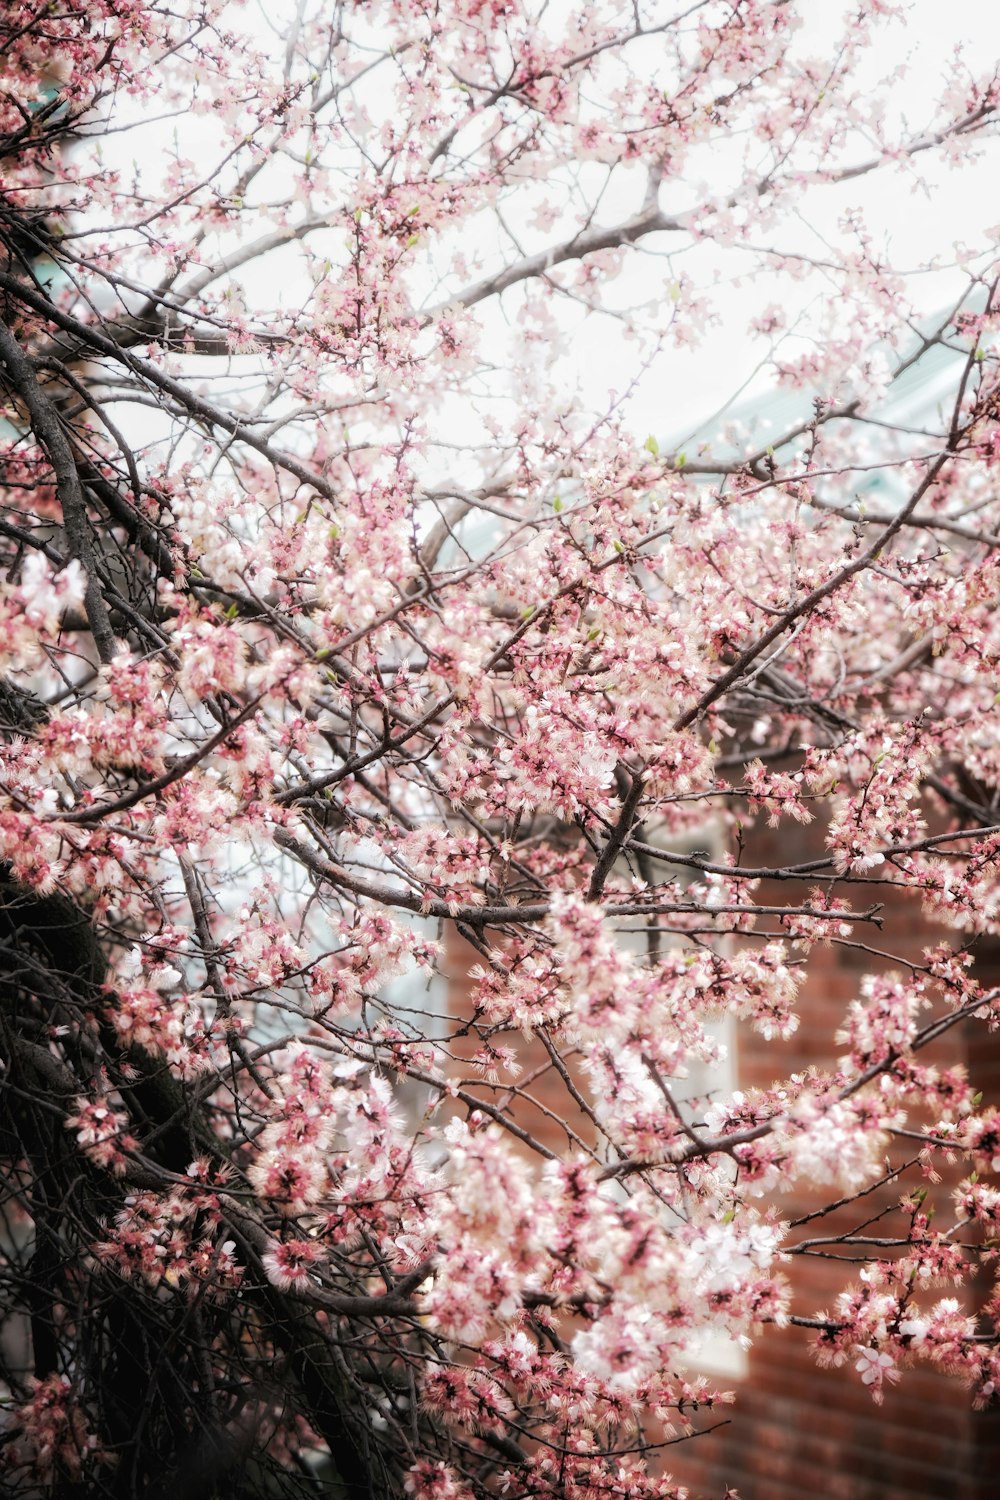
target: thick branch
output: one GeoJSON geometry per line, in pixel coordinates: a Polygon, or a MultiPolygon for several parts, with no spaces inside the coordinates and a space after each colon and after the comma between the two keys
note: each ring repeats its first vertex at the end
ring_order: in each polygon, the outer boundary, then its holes
{"type": "Polygon", "coordinates": [[[84,602],[88,620],[101,661],[108,662],[114,657],[116,645],[108,611],[100,588],[92,539],[86,512],[86,502],[72,450],[56,410],[39,386],[31,363],[5,322],[0,318],[0,356],[6,369],[8,382],[27,410],[35,436],[47,452],[55,474],[57,492],[62,510],[66,535],[71,553],[84,569],[87,580],[84,602]]]}
{"type": "Polygon", "coordinates": [[[453,305],[470,307],[491,296],[498,295],[511,286],[551,270],[560,264],[581,259],[593,253],[634,243],[646,235],[659,232],[680,232],[686,228],[683,220],[666,215],[654,204],[623,224],[605,228],[591,228],[559,244],[525,258],[493,276],[485,278],[430,310],[426,316],[429,321],[453,305]]]}

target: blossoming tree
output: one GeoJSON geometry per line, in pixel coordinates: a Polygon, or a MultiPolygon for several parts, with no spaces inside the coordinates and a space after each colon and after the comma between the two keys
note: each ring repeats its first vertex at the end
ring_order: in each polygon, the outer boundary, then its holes
{"type": "MultiPolygon", "coordinates": [[[[860,0],[821,47],[791,0],[401,1],[290,6],[280,38],[213,0],[14,0],[3,8],[0,372],[6,406],[0,453],[0,847],[3,1482],[8,1494],[607,1497],[677,1495],[661,1446],[695,1429],[719,1397],[692,1354],[708,1330],[744,1339],[790,1320],[875,1396],[919,1360],[961,1377],[984,1404],[1000,1376],[996,1303],[961,1304],[953,1288],[991,1249],[1000,1219],[1000,1116],[960,1071],[934,1066],[933,1043],[972,1016],[986,1033],[1000,1003],[974,966],[975,939],[998,930],[1000,517],[994,241],[963,249],[938,323],[924,324],[914,268],[887,259],[849,194],[880,175],[918,190],[927,172],[963,169],[992,139],[1000,84],[958,56],[922,119],[905,119],[871,61],[899,44],[884,0],[860,0]],[[634,354],[634,381],[710,337],[712,275],[771,293],[744,313],[767,380],[795,397],[801,415],[760,447],[708,429],[684,450],[635,432],[631,386],[600,406],[575,382],[565,355],[597,329],[634,354]],[[760,1091],[735,1092],[719,1069],[718,1017],[781,1042],[813,955],[828,943],[863,945],[872,963],[822,1066],[760,1091]],[[806,1177],[842,1207],[881,1178],[899,1140],[911,1147],[897,1234],[858,1236],[836,1305],[800,1307],[788,1284],[795,1256],[823,1244],[823,1208],[803,1235],[782,1213],[783,1192],[806,1177]],[[878,929],[886,889],[940,929],[918,960],[886,957],[878,929]],[[916,426],[878,415],[905,374],[944,354],[948,384],[916,426]],[[754,827],[815,821],[815,859],[754,863],[754,827]],[[965,1178],[929,1211],[941,1155],[962,1160],[965,1178]],[[803,247],[802,216],[830,201],[835,216],[803,247]],[[884,480],[877,504],[857,497],[872,472],[884,480]]],[[[705,417],[734,395],[721,372],[705,417]]]]}

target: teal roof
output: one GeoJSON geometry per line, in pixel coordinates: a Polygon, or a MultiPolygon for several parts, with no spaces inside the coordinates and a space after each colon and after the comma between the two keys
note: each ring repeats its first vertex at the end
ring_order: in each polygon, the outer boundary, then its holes
{"type": "MultiPolygon", "coordinates": [[[[857,415],[901,429],[902,433],[939,435],[969,354],[968,343],[962,344],[952,328],[946,342],[940,342],[940,330],[947,327],[948,314],[943,312],[923,325],[909,347],[895,357],[890,367],[899,370],[882,396],[862,407],[857,415]],[[921,344],[933,340],[921,353],[921,344]]],[[[776,454],[802,440],[801,432],[813,419],[818,390],[791,390],[779,387],[733,402],[695,432],[680,439],[675,435],[664,445],[668,453],[682,447],[690,461],[702,456],[731,461],[772,446],[776,454]]],[[[876,474],[861,481],[859,488],[872,491],[885,482],[876,474]]],[[[851,400],[851,392],[846,389],[838,404],[844,406],[851,400]]],[[[983,300],[981,295],[965,304],[968,311],[983,300]]],[[[830,425],[838,419],[827,417],[830,425]]]]}

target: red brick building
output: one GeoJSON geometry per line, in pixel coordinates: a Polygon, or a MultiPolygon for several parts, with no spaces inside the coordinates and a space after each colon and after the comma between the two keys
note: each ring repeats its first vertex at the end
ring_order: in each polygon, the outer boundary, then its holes
{"type": "MultiPolygon", "coordinates": [[[[708,1351],[705,1372],[736,1393],[735,1406],[711,1412],[704,1422],[715,1430],[668,1448],[663,1467],[690,1488],[692,1500],[721,1500],[728,1484],[746,1500],[995,1500],[1000,1494],[1000,1411],[976,1412],[962,1383],[920,1367],[904,1371],[899,1386],[886,1388],[883,1406],[877,1406],[850,1362],[843,1368],[819,1368],[807,1329],[766,1329],[743,1359],[723,1360],[721,1371],[708,1351]]],[[[734,1038],[734,1070],[725,1087],[766,1086],[810,1065],[835,1067],[838,1053],[835,1037],[865,973],[894,966],[855,946],[824,945],[813,948],[799,1006],[800,1027],[788,1041],[766,1041],[744,1026],[734,1038]]],[[[589,1143],[593,1127],[572,1103],[540,1040],[515,1039],[533,1104],[519,1100],[517,1118],[526,1130],[561,1152],[569,1144],[565,1126],[589,1143]]],[[[861,1267],[820,1255],[799,1255],[785,1267],[793,1288],[792,1312],[805,1318],[830,1308],[861,1267]]],[[[934,1062],[944,1067],[962,1063],[986,1098],[1000,1099],[1000,1039],[992,1038],[981,1021],[947,1033],[935,1047],[934,1062]]],[[[886,886],[873,894],[884,905],[882,929],[864,938],[888,953],[915,957],[939,936],[921,916],[919,902],[886,886]]],[[[866,1219],[889,1211],[872,1232],[889,1236],[902,1223],[895,1211],[904,1188],[892,1183],[850,1206],[789,1234],[790,1242],[856,1230],[866,1219]]],[[[816,827],[786,823],[776,831],[760,830],[747,857],[752,864],[777,866],[815,858],[823,843],[816,827]]],[[[450,945],[451,1014],[462,1014],[463,978],[479,956],[453,933],[450,945]]],[[[811,1197],[806,1186],[779,1206],[790,1221],[830,1201],[834,1191],[826,1184],[811,1197]]],[[[1000,948],[978,954],[979,977],[1000,976],[1000,948]]],[[[756,896],[761,904],[784,902],[788,892],[762,885],[756,896]]],[[[453,1046],[456,1056],[471,1055],[478,1045],[470,1035],[453,1046]]],[[[893,1164],[915,1155],[918,1144],[903,1142],[893,1164]]],[[[933,1295],[954,1295],[953,1288],[942,1288],[933,1295]]],[[[956,1163],[955,1182],[964,1173],[956,1163]]]]}
{"type": "MultiPolygon", "coordinates": [[[[884,1404],[876,1407],[853,1367],[818,1369],[808,1331],[767,1329],[750,1350],[745,1374],[732,1384],[738,1396],[728,1425],[671,1451],[668,1466],[676,1478],[690,1485],[692,1496],[716,1499],[729,1483],[746,1500],[996,1500],[1000,1492],[1000,1411],[976,1412],[962,1383],[920,1367],[905,1371],[898,1386],[885,1389],[884,1404]]],[[[747,1029],[739,1036],[737,1066],[740,1084],[765,1086],[809,1065],[834,1065],[837,1055],[835,1036],[850,1001],[858,997],[861,976],[881,967],[869,951],[833,945],[813,949],[800,1005],[801,1025],[788,1042],[765,1042],[747,1029]]],[[[963,1064],[986,1099],[1000,1098],[1000,1044],[979,1021],[947,1033],[935,1049],[934,1061],[943,1066],[963,1064]]],[[[793,1287],[793,1312],[808,1317],[830,1305],[853,1279],[851,1263],[800,1255],[787,1268],[793,1287]]],[[[884,928],[869,941],[888,952],[914,957],[936,938],[912,896],[901,898],[888,886],[875,894],[884,902],[884,928]]],[[[902,1190],[892,1184],[836,1215],[792,1233],[790,1241],[854,1230],[865,1220],[897,1204],[902,1190]]],[[[816,830],[785,825],[758,842],[754,863],[789,863],[816,857],[816,830]]],[[[828,1188],[811,1200],[806,1192],[784,1202],[781,1211],[794,1219],[829,1197],[828,1188]]],[[[997,981],[1000,972],[1000,949],[978,953],[979,976],[997,981]]],[[[871,1232],[892,1235],[891,1214],[871,1232]]],[[[901,1161],[913,1154],[914,1148],[893,1153],[901,1161]]],[[[758,900],[770,899],[762,885],[758,900]]],[[[934,1295],[953,1295],[952,1287],[934,1295]]],[[[964,1174],[956,1163],[955,1180],[964,1174]]]]}

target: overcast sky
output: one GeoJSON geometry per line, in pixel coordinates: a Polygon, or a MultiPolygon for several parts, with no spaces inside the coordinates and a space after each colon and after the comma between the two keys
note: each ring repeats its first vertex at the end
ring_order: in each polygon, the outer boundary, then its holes
{"type": "MultiPolygon", "coordinates": [[[[786,277],[748,280],[739,254],[700,244],[671,259],[643,252],[629,256],[620,301],[662,303],[679,272],[711,293],[719,318],[694,345],[663,353],[645,373],[623,411],[628,425],[641,441],[648,432],[670,439],[698,426],[748,381],[750,394],[766,390],[773,377],[765,371],[752,376],[766,349],[747,335],[747,323],[769,302],[783,303],[792,317],[809,309],[823,289],[819,279],[797,284],[786,277]]],[[[913,279],[908,291],[927,316],[947,304],[962,280],[954,262],[960,245],[983,246],[985,229],[1000,221],[1000,139],[987,143],[979,163],[959,173],[923,155],[920,169],[930,180],[930,193],[915,192],[909,173],[880,171],[837,187],[806,192],[796,214],[769,238],[776,247],[819,252],[840,237],[838,222],[847,209],[862,209],[877,249],[889,263],[907,270],[933,261],[940,269],[913,279]]],[[[865,59],[866,81],[872,85],[901,64],[907,71],[893,93],[898,109],[914,131],[933,116],[933,103],[954,73],[955,44],[966,43],[971,64],[982,70],[1000,57],[1000,5],[990,0],[906,0],[907,24],[885,25],[884,43],[865,59]]],[[[576,385],[586,407],[606,406],[610,391],[625,392],[634,378],[642,353],[612,318],[566,310],[574,334],[565,371],[567,388],[576,385]]],[[[108,138],[104,152],[117,153],[126,171],[138,150],[145,170],[154,172],[176,129],[179,147],[202,165],[215,153],[211,122],[191,116],[165,126],[145,127],[138,143],[132,132],[108,138]]],[[[831,55],[842,17],[852,6],[835,0],[798,0],[798,11],[807,19],[794,44],[807,51],[831,55]]],[[[707,193],[726,191],[725,143],[715,142],[707,159],[694,161],[678,184],[664,183],[660,202],[667,211],[684,207],[700,170],[707,193]]],[[[624,176],[617,196],[610,193],[601,207],[606,218],[635,211],[643,180],[624,176]]],[[[284,283],[271,266],[259,271],[262,294],[271,299],[279,286],[286,304],[297,295],[293,277],[284,283]]],[[[500,336],[510,338],[510,328],[484,307],[481,314],[500,336]]],[[[268,6],[268,21],[273,28],[284,5],[292,15],[294,0],[268,6]]],[[[266,225],[252,218],[242,227],[256,237],[266,225]]],[[[283,43],[258,21],[279,56],[283,43]]],[[[649,66],[656,68],[656,40],[649,42],[649,66]]],[[[253,293],[253,269],[240,274],[253,293]]]]}
{"type": "MultiPolygon", "coordinates": [[[[907,270],[934,261],[941,270],[912,279],[907,290],[928,317],[960,292],[964,278],[954,263],[963,246],[981,247],[985,231],[1000,222],[1000,139],[995,138],[984,147],[981,161],[958,172],[927,154],[920,159],[920,170],[929,180],[929,193],[915,193],[908,173],[880,171],[833,189],[816,189],[802,199],[800,225],[774,237],[775,242],[823,253],[823,238],[839,239],[838,220],[849,208],[860,207],[888,264],[907,270]]],[[[665,354],[647,374],[629,405],[628,423],[637,432],[673,436],[699,424],[750,377],[761,356],[761,346],[746,336],[746,325],[757,309],[777,300],[793,313],[815,295],[817,286],[770,278],[756,285],[744,278],[732,286],[733,258],[701,245],[682,261],[685,271],[711,290],[722,322],[706,332],[700,347],[665,354]]],[[[897,104],[913,131],[923,126],[953,69],[953,48],[965,42],[971,63],[980,70],[1000,61],[1000,5],[990,0],[908,0],[908,22],[885,27],[886,47],[869,55],[867,73],[871,82],[903,63],[906,75],[893,89],[897,104]]],[[[583,391],[590,400],[600,400],[609,386],[624,390],[635,368],[635,346],[623,342],[608,319],[594,319],[577,333],[578,366],[583,391]]],[[[842,6],[825,2],[799,5],[807,20],[799,40],[822,54],[824,39],[836,33],[842,6]]],[[[773,377],[764,372],[751,382],[751,393],[766,390],[773,377]]]]}

